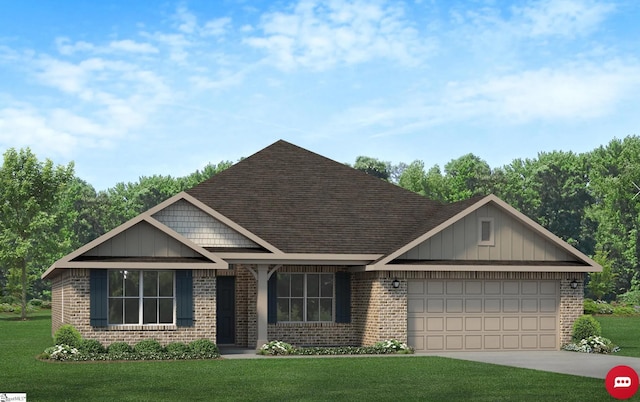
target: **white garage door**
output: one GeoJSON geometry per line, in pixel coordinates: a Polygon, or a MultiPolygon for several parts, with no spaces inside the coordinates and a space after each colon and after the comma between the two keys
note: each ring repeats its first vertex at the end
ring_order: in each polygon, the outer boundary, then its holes
{"type": "Polygon", "coordinates": [[[559,347],[558,342],[559,281],[530,280],[409,280],[408,285],[408,343],[418,351],[491,350],[516,350],[539,349],[554,350],[559,347]]]}

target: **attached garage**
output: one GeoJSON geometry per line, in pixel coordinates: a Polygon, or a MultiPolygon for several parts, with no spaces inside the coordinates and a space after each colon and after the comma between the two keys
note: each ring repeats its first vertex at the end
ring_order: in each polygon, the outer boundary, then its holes
{"type": "Polygon", "coordinates": [[[409,344],[418,351],[460,351],[505,350],[555,350],[559,348],[560,335],[559,330],[560,280],[492,280],[414,279],[407,282],[407,332],[409,344]]]}

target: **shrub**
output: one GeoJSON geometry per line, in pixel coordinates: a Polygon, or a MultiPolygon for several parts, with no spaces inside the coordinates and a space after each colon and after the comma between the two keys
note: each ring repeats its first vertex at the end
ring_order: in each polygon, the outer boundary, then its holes
{"type": "Polygon", "coordinates": [[[575,320],[573,327],[573,333],[572,337],[574,341],[579,341],[583,339],[586,339],[592,336],[601,336],[601,328],[600,323],[596,320],[590,315],[584,315],[575,320]]]}
{"type": "Polygon", "coordinates": [[[617,296],[617,301],[620,303],[627,305],[636,306],[640,306],[640,290],[637,290],[633,291],[629,291],[623,294],[617,296]]]}
{"type": "Polygon", "coordinates": [[[374,346],[374,348],[377,349],[382,353],[411,353],[410,348],[406,344],[399,341],[395,339],[387,340],[377,342],[374,346]]]}
{"type": "Polygon", "coordinates": [[[162,346],[157,340],[153,339],[147,339],[139,342],[134,346],[133,350],[137,354],[142,358],[156,358],[160,356],[164,351],[162,346]]]}
{"type": "Polygon", "coordinates": [[[47,300],[44,300],[41,305],[41,308],[44,309],[51,309],[51,301],[47,300]]]}
{"type": "Polygon", "coordinates": [[[613,307],[609,303],[600,300],[596,301],[586,298],[583,303],[584,314],[590,314],[588,315],[599,314],[613,314],[613,307]]]}
{"type": "Polygon", "coordinates": [[[612,343],[609,339],[599,336],[590,336],[589,338],[583,339],[578,342],[565,345],[561,348],[565,350],[586,353],[595,353],[606,354],[618,352],[620,349],[612,343]]]}
{"type": "Polygon", "coordinates": [[[54,346],[46,349],[43,355],[50,359],[59,360],[71,360],[79,353],[77,349],[68,345],[64,344],[58,344],[54,346]]]}
{"type": "Polygon", "coordinates": [[[7,303],[0,303],[0,313],[4,312],[8,312],[9,313],[14,312],[15,309],[14,308],[11,304],[7,303]]]}
{"type": "Polygon", "coordinates": [[[626,306],[617,306],[613,308],[613,314],[617,316],[629,316],[638,314],[638,313],[634,307],[626,306]]]}
{"type": "Polygon", "coordinates": [[[198,359],[203,359],[216,358],[220,356],[218,349],[215,343],[207,339],[200,339],[190,342],[189,346],[192,352],[192,357],[198,359]]]}
{"type": "Polygon", "coordinates": [[[32,306],[37,307],[41,307],[43,301],[39,299],[32,299],[27,303],[30,304],[32,306]]]}
{"type": "Polygon", "coordinates": [[[127,354],[132,352],[132,349],[130,345],[125,342],[116,342],[111,344],[108,348],[108,354],[112,356],[116,355],[120,355],[127,354]]]}
{"type": "Polygon", "coordinates": [[[292,353],[294,348],[291,344],[281,341],[274,340],[262,345],[259,351],[259,354],[264,355],[288,355],[292,353]]]}
{"type": "Polygon", "coordinates": [[[93,339],[82,339],[78,346],[78,350],[81,354],[86,355],[93,355],[105,353],[106,351],[105,347],[98,341],[93,339]]]}
{"type": "Polygon", "coordinates": [[[58,329],[54,335],[54,343],[57,345],[67,345],[76,348],[78,347],[82,339],[81,335],[72,325],[68,324],[64,324],[58,329]]]}
{"type": "Polygon", "coordinates": [[[174,359],[186,359],[190,358],[192,353],[190,347],[184,343],[180,342],[175,342],[169,344],[165,347],[168,357],[174,359]]]}

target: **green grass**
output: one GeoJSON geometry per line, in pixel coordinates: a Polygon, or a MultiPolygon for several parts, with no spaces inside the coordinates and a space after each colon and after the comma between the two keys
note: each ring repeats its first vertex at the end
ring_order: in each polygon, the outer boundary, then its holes
{"type": "Polygon", "coordinates": [[[602,329],[602,335],[607,338],[611,339],[613,343],[619,346],[621,350],[617,354],[625,356],[640,357],[640,316],[632,316],[626,317],[618,316],[603,315],[594,317],[600,322],[602,329]]]}
{"type": "Polygon", "coordinates": [[[36,356],[51,344],[49,312],[33,314],[29,321],[21,322],[10,316],[0,314],[0,392],[26,392],[29,401],[115,401],[136,401],[287,400],[336,400],[361,401],[390,400],[451,401],[597,401],[609,399],[602,380],[435,357],[398,356],[380,357],[302,358],[269,358],[245,360],[61,363],[37,361],[36,356]]]}

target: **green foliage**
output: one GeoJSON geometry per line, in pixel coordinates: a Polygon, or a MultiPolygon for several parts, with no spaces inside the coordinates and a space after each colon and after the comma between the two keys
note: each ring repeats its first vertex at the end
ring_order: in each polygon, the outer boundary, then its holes
{"type": "Polygon", "coordinates": [[[388,162],[384,162],[374,158],[363,156],[359,156],[356,160],[354,168],[362,171],[369,175],[373,176],[386,181],[389,181],[391,173],[391,164],[388,162]]]}
{"type": "Polygon", "coordinates": [[[589,315],[584,315],[575,320],[573,327],[572,339],[575,341],[579,341],[583,339],[586,339],[592,336],[601,336],[602,331],[600,324],[593,316],[589,315]]]}
{"type": "Polygon", "coordinates": [[[629,291],[617,296],[617,301],[620,303],[628,305],[636,306],[640,306],[640,290],[635,290],[633,291],[629,291]]]}
{"type": "Polygon", "coordinates": [[[271,341],[261,346],[258,353],[262,355],[353,355],[376,354],[408,354],[413,353],[413,349],[407,346],[406,344],[394,339],[377,342],[374,346],[349,346],[327,347],[295,347],[288,343],[281,341],[271,341]]]}
{"type": "Polygon", "coordinates": [[[112,356],[117,356],[130,353],[133,352],[133,349],[128,343],[124,342],[115,342],[111,344],[110,344],[108,348],[107,349],[108,354],[112,356]]]}
{"type": "Polygon", "coordinates": [[[55,332],[54,337],[54,343],[57,345],[67,345],[75,348],[79,347],[82,339],[81,335],[76,328],[69,324],[64,324],[55,332]]]}
{"type": "Polygon", "coordinates": [[[65,222],[65,214],[59,210],[59,198],[74,175],[73,164],[55,167],[50,159],[40,163],[29,148],[18,151],[12,148],[6,151],[0,171],[0,267],[6,271],[7,287],[10,292],[21,297],[21,315],[24,320],[27,314],[27,295],[40,274],[51,263],[64,254],[70,251],[65,222]]]}
{"type": "Polygon", "coordinates": [[[133,351],[143,358],[151,358],[162,355],[164,351],[163,347],[157,340],[153,339],[147,339],[139,342],[133,347],[133,351]]]}
{"type": "Polygon", "coordinates": [[[79,344],[77,348],[80,353],[87,355],[94,355],[101,354],[106,352],[106,348],[98,341],[93,339],[82,339],[79,344]]]}
{"type": "Polygon", "coordinates": [[[590,336],[574,343],[567,344],[562,347],[563,350],[587,353],[609,354],[618,352],[620,348],[613,344],[612,341],[601,336],[590,336]]]}
{"type": "Polygon", "coordinates": [[[216,358],[220,356],[219,351],[216,344],[211,341],[207,339],[201,339],[193,341],[188,345],[191,350],[193,358],[200,359],[207,359],[216,358]]]}
{"type": "Polygon", "coordinates": [[[165,349],[170,359],[187,359],[191,358],[192,354],[190,347],[184,343],[180,342],[174,342],[166,345],[165,349]]]}
{"type": "Polygon", "coordinates": [[[593,258],[595,262],[601,265],[603,268],[602,272],[595,272],[589,273],[589,281],[587,285],[587,290],[588,294],[599,300],[605,299],[609,300],[615,290],[615,285],[616,275],[612,269],[612,263],[608,258],[608,254],[602,250],[598,250],[593,258]]]}
{"type": "Polygon", "coordinates": [[[629,316],[636,315],[640,314],[640,306],[635,307],[627,306],[617,306],[613,307],[613,315],[618,316],[629,316]]]}
{"type": "Polygon", "coordinates": [[[264,355],[287,355],[291,354],[294,348],[291,344],[281,341],[275,340],[267,343],[261,346],[258,353],[264,355]]]}
{"type": "Polygon", "coordinates": [[[584,310],[584,314],[592,315],[595,314],[613,314],[613,306],[606,302],[601,300],[595,301],[589,298],[585,298],[583,304],[584,310]]]}

